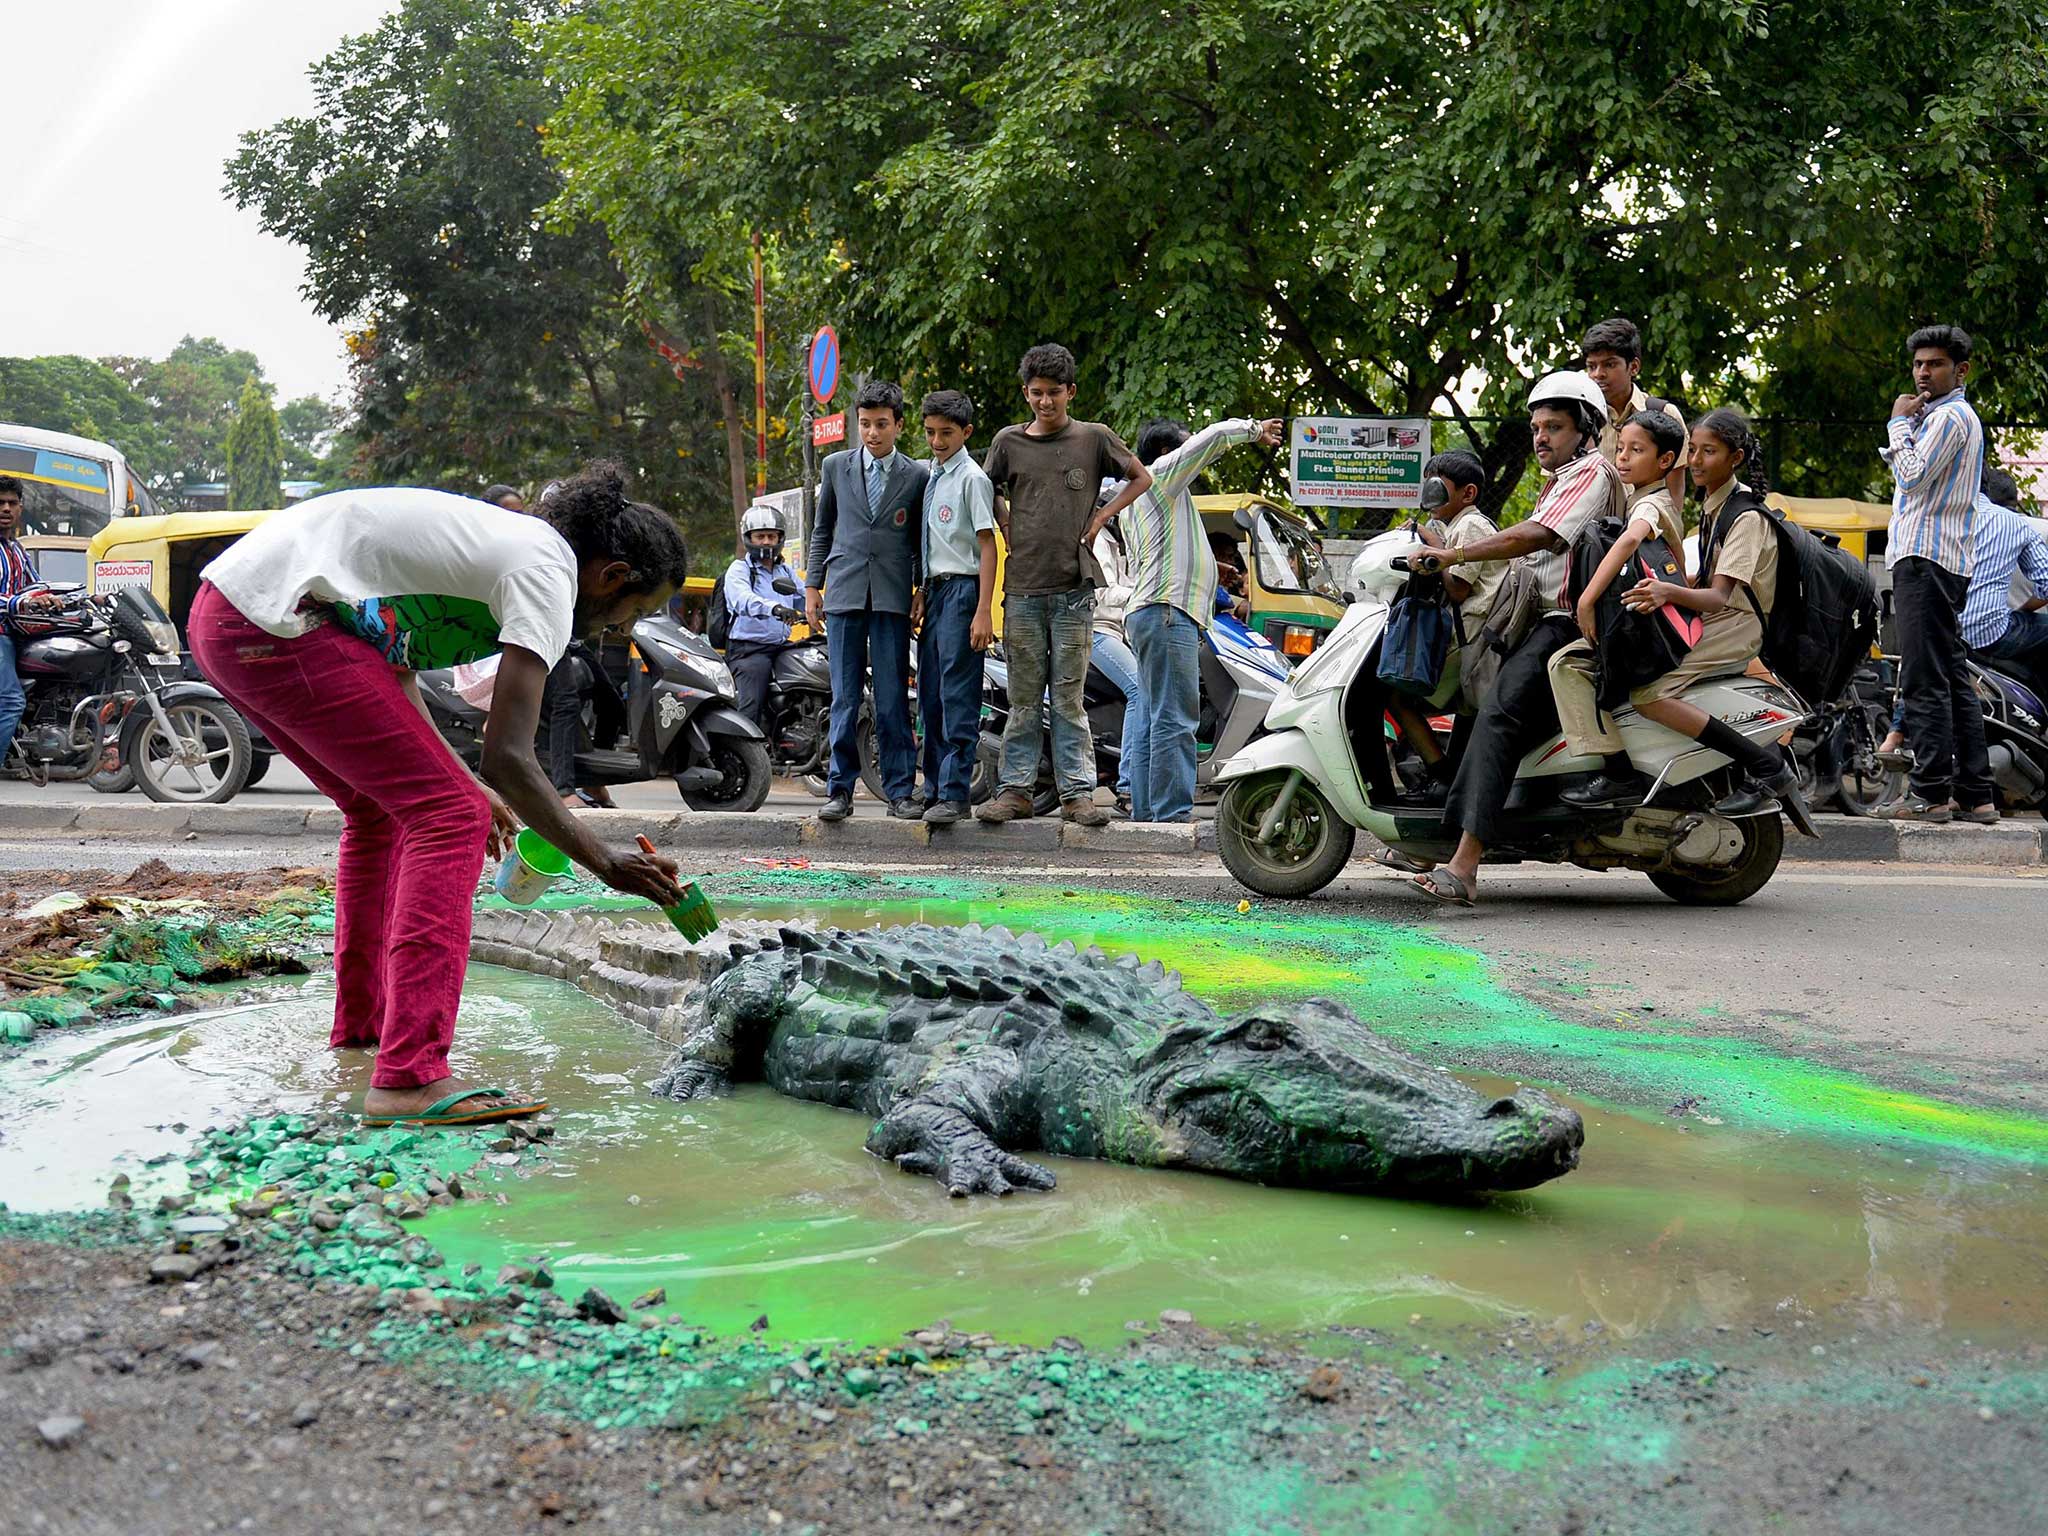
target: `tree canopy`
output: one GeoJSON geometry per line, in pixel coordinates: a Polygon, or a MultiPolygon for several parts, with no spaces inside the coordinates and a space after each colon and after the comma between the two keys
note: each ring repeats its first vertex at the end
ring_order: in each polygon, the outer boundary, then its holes
{"type": "Polygon", "coordinates": [[[266,389],[252,376],[244,385],[226,441],[227,483],[227,507],[231,510],[257,510],[273,508],[281,504],[284,451],[277,415],[266,389]]]}
{"type": "Polygon", "coordinates": [[[563,97],[546,139],[566,174],[563,215],[602,224],[635,292],[655,293],[756,225],[777,243],[780,270],[804,314],[840,320],[849,364],[901,377],[909,389],[964,385],[997,421],[1021,415],[1012,368],[1026,345],[1061,338],[1082,360],[1082,407],[1127,428],[1152,413],[1450,412],[1488,460],[1496,503],[1519,479],[1528,453],[1519,400],[1535,371],[1574,363],[1581,330],[1612,312],[1635,317],[1649,338],[1645,382],[1688,405],[1803,399],[1797,371],[1850,360],[1813,349],[1824,316],[1878,315],[1895,334],[1825,393],[1877,416],[1902,383],[1904,328],[1929,318],[1956,320],[1983,338],[1977,388],[2000,411],[2048,409],[2048,351],[2034,298],[2048,277],[2043,221],[2044,39],[2032,6],[2012,0],[1918,10],[1907,25],[1887,0],[1794,7],[1742,0],[1621,8],[1595,1],[1358,6],[1347,0],[1106,0],[1088,7],[926,0],[853,10],[815,0],[597,0],[549,20],[542,37],[563,97]]]}

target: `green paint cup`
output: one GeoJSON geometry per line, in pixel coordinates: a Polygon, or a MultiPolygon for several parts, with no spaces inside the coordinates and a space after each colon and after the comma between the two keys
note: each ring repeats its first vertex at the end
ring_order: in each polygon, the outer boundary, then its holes
{"type": "Polygon", "coordinates": [[[571,867],[570,858],[530,828],[521,830],[502,859],[493,883],[498,893],[514,905],[530,905],[542,896],[556,879],[568,873],[571,867]]]}

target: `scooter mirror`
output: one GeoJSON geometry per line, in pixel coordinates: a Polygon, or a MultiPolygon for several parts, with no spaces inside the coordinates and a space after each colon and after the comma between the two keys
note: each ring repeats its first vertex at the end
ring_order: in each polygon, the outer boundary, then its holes
{"type": "Polygon", "coordinates": [[[784,595],[794,595],[798,593],[799,589],[795,583],[788,578],[784,577],[775,579],[772,583],[773,589],[778,593],[784,595]]]}

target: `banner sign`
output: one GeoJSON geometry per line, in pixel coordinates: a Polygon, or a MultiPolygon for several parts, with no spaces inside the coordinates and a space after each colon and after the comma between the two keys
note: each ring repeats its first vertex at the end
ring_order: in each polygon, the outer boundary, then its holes
{"type": "Polygon", "coordinates": [[[846,442],[846,418],[843,412],[813,419],[811,439],[814,447],[846,442]]]}
{"type": "Polygon", "coordinates": [[[1290,498],[1298,505],[1373,508],[1412,508],[1420,506],[1424,464],[1431,454],[1431,429],[1428,419],[1298,417],[1291,423],[1290,498]]]}

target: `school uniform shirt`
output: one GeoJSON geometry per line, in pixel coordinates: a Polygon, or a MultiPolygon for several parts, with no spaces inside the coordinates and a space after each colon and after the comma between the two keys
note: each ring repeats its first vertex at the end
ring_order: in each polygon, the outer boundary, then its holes
{"type": "Polygon", "coordinates": [[[1682,559],[1684,536],[1683,520],[1664,483],[1660,481],[1652,486],[1638,489],[1629,500],[1627,516],[1630,523],[1643,523],[1648,531],[1647,536],[1662,538],[1673,553],[1682,559]]]}
{"type": "Polygon", "coordinates": [[[995,529],[993,486],[988,476],[962,447],[943,463],[930,460],[923,515],[924,571],[927,579],[938,576],[978,576],[980,565],[978,534],[995,529]]]}
{"type": "Polygon", "coordinates": [[[1981,485],[1984,431],[1961,386],[1930,403],[1915,417],[1893,417],[1888,422],[1888,444],[1881,452],[1895,478],[1894,509],[1888,533],[1887,568],[1908,557],[1926,558],[1959,575],[1970,574],[1972,520],[1981,485]]]}
{"type": "MultiPolygon", "coordinates": [[[[1626,412],[1617,419],[1610,419],[1600,434],[1599,452],[1610,464],[1615,462],[1618,450],[1618,433],[1630,416],[1650,408],[1649,397],[1643,389],[1636,387],[1632,391],[1626,412]]],[[[1678,425],[1682,432],[1687,424],[1676,406],[1667,400],[1661,402],[1661,411],[1678,425]]]]}
{"type": "Polygon", "coordinates": [[[531,651],[552,669],[571,640],[579,570],[570,545],[546,521],[450,493],[428,489],[380,488],[334,492],[271,514],[206,567],[201,574],[250,622],[274,636],[297,637],[328,621],[376,646],[395,666],[417,670],[468,663],[509,644],[531,651]]]}
{"type": "Polygon", "coordinates": [[[1983,649],[2000,641],[2011,626],[2015,579],[2020,577],[2031,590],[2019,598],[2048,594],[2048,549],[2044,549],[2042,524],[1980,497],[1974,510],[1973,559],[1969,590],[1960,620],[1963,641],[1973,649],[1983,649]]]}
{"type": "Polygon", "coordinates": [[[1102,423],[1070,419],[1066,426],[1051,434],[1035,435],[1023,425],[1007,426],[997,433],[982,467],[996,490],[1008,497],[1010,541],[1005,571],[1006,593],[1022,597],[1067,593],[1093,586],[1081,563],[1081,540],[1095,511],[1099,486],[1104,477],[1122,477],[1132,455],[1119,437],[1102,423]]]}
{"type": "MultiPolygon", "coordinates": [[[[1632,692],[1634,702],[1674,698],[1701,678],[1741,673],[1760,652],[1764,629],[1749,593],[1767,616],[1775,604],[1779,542],[1760,511],[1750,507],[1741,512],[1713,549],[1712,566],[1703,568],[1694,585],[1705,588],[1721,575],[1733,578],[1737,584],[1723,610],[1703,615],[1700,638],[1679,667],[1632,692]]],[[[1707,497],[1703,514],[1701,548],[1708,548],[1710,531],[1739,482],[1731,481],[1707,497]]]]}
{"type": "Polygon", "coordinates": [[[1191,494],[1192,484],[1211,463],[1229,448],[1253,441],[1258,429],[1256,421],[1240,418],[1213,423],[1149,466],[1154,484],[1120,515],[1129,588],[1124,612],[1162,603],[1184,612],[1200,626],[1208,628],[1218,607],[1218,572],[1215,558],[1191,494]]]}
{"type": "Polygon", "coordinates": [[[1620,517],[1625,504],[1625,489],[1613,465],[1597,453],[1587,452],[1567,463],[1549,477],[1531,518],[1551,530],[1561,542],[1555,549],[1543,549],[1521,557],[1521,563],[1533,574],[1542,593],[1550,594],[1555,607],[1567,608],[1565,591],[1570,565],[1570,548],[1587,523],[1599,517],[1620,517]]]}

